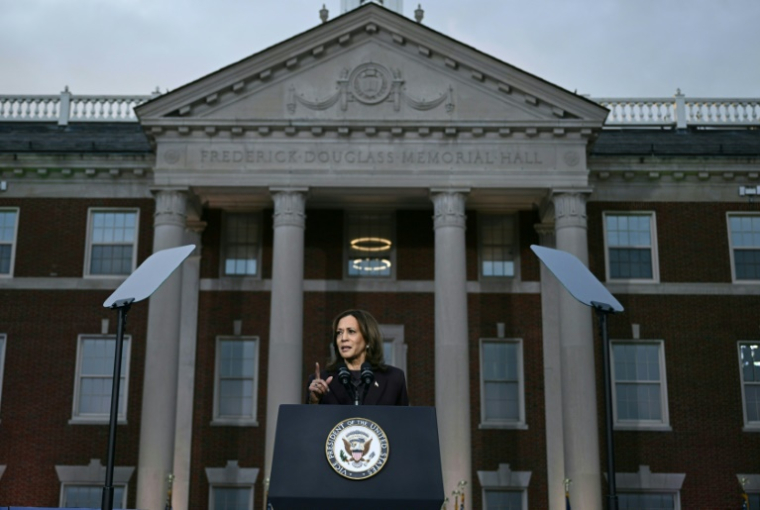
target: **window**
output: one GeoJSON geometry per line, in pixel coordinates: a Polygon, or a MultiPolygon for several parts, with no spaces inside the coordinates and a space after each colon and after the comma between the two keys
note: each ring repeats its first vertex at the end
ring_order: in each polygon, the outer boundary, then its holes
{"type": "Polygon", "coordinates": [[[222,487],[216,486],[212,488],[212,494],[213,502],[211,510],[248,510],[252,508],[252,489],[248,487],[222,487]]]}
{"type": "Polygon", "coordinates": [[[680,510],[680,492],[686,475],[682,473],[653,473],[647,465],[639,465],[639,472],[615,473],[618,490],[618,510],[680,510]]]}
{"type": "Polygon", "coordinates": [[[19,213],[18,209],[0,209],[0,276],[9,276],[13,274],[13,270],[15,258],[15,251],[18,217],[19,213]]]}
{"type": "Polygon", "coordinates": [[[670,493],[618,493],[618,510],[676,510],[676,494],[670,493]]]}
{"type": "MultiPolygon", "coordinates": [[[[85,422],[89,421],[99,423],[110,420],[111,395],[113,383],[114,359],[116,344],[116,336],[105,336],[83,335],[79,339],[77,365],[77,375],[75,380],[74,407],[72,422],[85,422]]],[[[125,420],[128,389],[130,338],[125,335],[122,348],[122,362],[121,366],[118,411],[118,420],[125,420]]]]}
{"type": "Polygon", "coordinates": [[[655,217],[654,213],[604,213],[604,230],[607,256],[606,260],[607,280],[654,281],[659,280],[656,246],[656,240],[655,217]]]}
{"type": "Polygon", "coordinates": [[[2,401],[2,389],[3,383],[4,365],[5,353],[6,335],[0,333],[0,409],[2,409],[1,405],[2,401]]]}
{"type": "MultiPolygon", "coordinates": [[[[62,496],[61,507],[66,508],[101,508],[103,493],[103,485],[84,485],[64,484],[62,488],[62,496]]],[[[124,486],[114,486],[113,509],[122,509],[126,508],[126,492],[124,486]]]]}
{"type": "Polygon", "coordinates": [[[210,486],[208,509],[213,510],[253,510],[254,488],[259,472],[259,468],[241,468],[236,460],[229,460],[224,468],[206,468],[205,472],[210,486]]]}
{"type": "Polygon", "coordinates": [[[402,370],[406,373],[406,362],[407,346],[404,342],[404,325],[383,325],[379,325],[381,334],[383,339],[384,359],[387,364],[398,368],[402,370]]]}
{"type": "Polygon", "coordinates": [[[525,427],[524,393],[522,341],[518,339],[496,339],[492,340],[481,340],[481,427],[496,426],[516,427],[521,428],[525,427]]]}
{"type": "Polygon", "coordinates": [[[730,236],[729,236],[733,274],[734,281],[755,281],[760,280],[760,215],[740,214],[728,214],[728,220],[730,236]]]}
{"type": "Polygon", "coordinates": [[[395,255],[393,219],[391,214],[349,213],[347,221],[346,274],[353,278],[392,278],[395,255]]]}
{"type": "Polygon", "coordinates": [[[527,491],[532,473],[528,471],[523,472],[512,471],[509,464],[500,463],[496,471],[478,471],[477,476],[483,491],[483,509],[488,510],[528,510],[527,491]]]}
{"type": "MultiPolygon", "coordinates": [[[[91,459],[89,465],[56,465],[55,469],[61,486],[60,501],[60,507],[91,508],[101,508],[103,489],[103,481],[106,476],[106,467],[101,464],[100,459],[91,459]]],[[[114,496],[113,500],[114,508],[122,509],[127,508],[127,491],[128,483],[136,469],[132,466],[114,466],[113,477],[114,496]]]]}
{"type": "Polygon", "coordinates": [[[88,236],[88,243],[85,275],[111,276],[130,275],[135,268],[137,240],[138,210],[102,210],[90,209],[88,236]]]}
{"type": "Polygon", "coordinates": [[[487,510],[523,510],[523,491],[490,490],[485,490],[485,504],[484,508],[487,510]]]}
{"type": "Polygon", "coordinates": [[[259,214],[253,213],[237,214],[227,214],[224,219],[223,240],[223,275],[228,276],[254,276],[258,275],[260,251],[261,225],[261,218],[259,214]]]}
{"type": "Polygon", "coordinates": [[[739,359],[741,376],[745,426],[760,428],[760,343],[754,342],[741,342],[739,345],[739,359]]]}
{"type": "Polygon", "coordinates": [[[485,278],[498,277],[515,277],[515,271],[515,217],[511,215],[488,215],[484,214],[478,216],[480,239],[480,275],[485,278]]]}
{"type": "Polygon", "coordinates": [[[760,508],[760,493],[748,493],[749,503],[749,508],[752,509],[756,509],[760,508]]]}
{"type": "Polygon", "coordinates": [[[614,415],[617,426],[652,427],[667,427],[669,422],[667,400],[665,370],[664,345],[663,341],[614,341],[612,345],[612,375],[613,379],[614,415]]]}
{"type": "Polygon", "coordinates": [[[258,338],[242,337],[217,338],[215,392],[215,407],[214,422],[222,424],[256,425],[256,417],[258,365],[258,338]]]}

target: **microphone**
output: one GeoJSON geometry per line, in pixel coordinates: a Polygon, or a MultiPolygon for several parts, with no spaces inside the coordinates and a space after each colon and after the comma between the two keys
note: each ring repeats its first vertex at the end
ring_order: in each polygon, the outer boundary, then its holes
{"type": "Polygon", "coordinates": [[[374,380],[374,374],[371,368],[371,363],[366,362],[361,365],[361,369],[360,378],[365,387],[368,388],[374,380]]]}
{"type": "Polygon", "coordinates": [[[371,364],[365,361],[361,366],[360,378],[364,387],[362,402],[365,399],[373,381],[374,381],[374,374],[371,368],[371,364]]]}
{"type": "Polygon", "coordinates": [[[351,375],[348,369],[345,364],[341,364],[338,368],[338,379],[340,383],[344,386],[348,387],[350,385],[350,381],[351,375]]]}

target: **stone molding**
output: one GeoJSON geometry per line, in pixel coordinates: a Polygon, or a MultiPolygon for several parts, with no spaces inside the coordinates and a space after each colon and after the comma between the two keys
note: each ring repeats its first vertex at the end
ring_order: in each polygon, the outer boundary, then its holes
{"type": "Polygon", "coordinates": [[[452,113],[455,108],[454,90],[451,84],[437,97],[429,100],[415,98],[407,93],[401,70],[397,69],[390,70],[381,64],[374,62],[365,62],[357,66],[352,70],[345,67],[337,79],[337,91],[331,96],[318,100],[307,100],[302,93],[298,92],[295,84],[291,84],[288,88],[287,110],[290,115],[295,114],[298,104],[312,111],[322,111],[327,110],[338,104],[341,111],[347,111],[350,103],[355,101],[367,105],[375,105],[387,101],[393,103],[394,112],[400,111],[402,103],[417,111],[428,111],[436,108],[445,102],[445,109],[447,113],[452,113]]]}
{"type": "MultiPolygon", "coordinates": [[[[100,459],[91,459],[90,464],[85,466],[56,465],[55,469],[60,483],[83,483],[97,485],[102,484],[106,473],[106,467],[102,465],[100,459]]],[[[136,467],[131,466],[129,467],[114,467],[113,481],[118,484],[127,484],[131,478],[136,467]]]]}
{"type": "Polygon", "coordinates": [[[274,217],[274,228],[285,226],[292,226],[301,228],[305,228],[305,222],[306,216],[305,212],[306,192],[306,188],[292,189],[286,189],[274,188],[271,190],[275,208],[274,217]]]}
{"type": "Polygon", "coordinates": [[[466,195],[470,190],[447,190],[445,191],[431,190],[431,199],[434,205],[434,229],[445,227],[465,228],[466,224],[465,205],[466,195]]]}
{"type": "Polygon", "coordinates": [[[253,485],[256,483],[259,471],[259,468],[241,468],[238,463],[238,460],[228,460],[225,468],[205,468],[206,476],[209,484],[216,485],[253,485]]]}
{"type": "Polygon", "coordinates": [[[481,486],[486,489],[493,488],[513,488],[528,489],[532,473],[531,471],[511,471],[510,464],[500,463],[498,469],[494,471],[477,471],[478,477],[481,486]]]}
{"type": "Polygon", "coordinates": [[[619,489],[654,490],[680,491],[686,474],[682,473],[652,473],[648,465],[640,465],[638,473],[616,473],[616,483],[619,489]]]}

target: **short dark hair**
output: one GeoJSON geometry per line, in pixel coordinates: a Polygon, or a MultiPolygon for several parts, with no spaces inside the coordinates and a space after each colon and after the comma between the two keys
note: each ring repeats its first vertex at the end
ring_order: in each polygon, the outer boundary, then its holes
{"type": "Polygon", "coordinates": [[[337,366],[343,361],[339,354],[339,350],[336,339],[336,334],[340,320],[349,315],[356,319],[359,327],[360,332],[367,343],[366,361],[372,366],[373,370],[385,371],[386,367],[384,357],[383,340],[377,320],[367,311],[355,309],[351,309],[340,313],[334,319],[332,323],[331,336],[330,342],[332,346],[333,355],[325,370],[332,371],[337,370],[337,366]]]}

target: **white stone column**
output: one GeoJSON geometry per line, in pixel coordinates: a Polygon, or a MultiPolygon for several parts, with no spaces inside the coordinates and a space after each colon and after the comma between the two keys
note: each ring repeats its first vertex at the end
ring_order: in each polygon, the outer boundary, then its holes
{"type": "Polygon", "coordinates": [[[270,477],[279,405],[302,403],[304,395],[302,366],[303,336],[303,288],[305,215],[306,189],[288,189],[271,189],[274,202],[274,236],[268,367],[265,454],[265,486],[270,477]]]}
{"type": "Polygon", "coordinates": [[[196,364],[197,327],[199,294],[200,288],[201,234],[206,225],[204,222],[188,220],[184,244],[195,244],[197,248],[185,261],[182,266],[182,310],[180,326],[178,382],[177,391],[174,458],[173,465],[172,510],[188,510],[189,502],[194,400],[194,384],[196,364]]]}
{"type": "MultiPolygon", "coordinates": [[[[597,411],[595,357],[591,309],[578,301],[562,288],[558,293],[561,351],[562,410],[564,435],[565,477],[572,479],[572,506],[586,510],[601,510],[602,506],[599,434],[599,424],[597,411]]],[[[556,241],[557,248],[573,254],[588,266],[588,254],[586,204],[587,191],[558,191],[553,194],[552,201],[554,205],[556,241]]]]}
{"type": "MultiPolygon", "coordinates": [[[[565,291],[545,265],[541,263],[541,293],[542,315],[544,383],[545,399],[545,419],[547,459],[547,492],[549,503],[549,510],[565,510],[564,486],[563,482],[565,477],[563,420],[562,407],[561,352],[559,310],[559,293],[565,291]]],[[[553,220],[551,223],[542,223],[535,226],[542,246],[555,248],[555,236],[553,220]]]]}
{"type": "MultiPolygon", "coordinates": [[[[149,299],[144,380],[141,419],[136,507],[145,510],[162,510],[166,505],[166,478],[173,470],[175,424],[181,307],[182,301],[182,270],[176,270],[149,299]]],[[[180,189],[160,189],[154,191],[156,205],[153,248],[154,252],[183,245],[184,240],[188,191],[180,189]]]]}
{"type": "Polygon", "coordinates": [[[470,383],[469,369],[467,291],[466,287],[465,204],[467,190],[432,191],[432,199],[434,207],[435,251],[435,399],[442,460],[444,487],[446,494],[457,488],[458,481],[466,481],[466,501],[471,501],[471,476],[470,383]]]}

